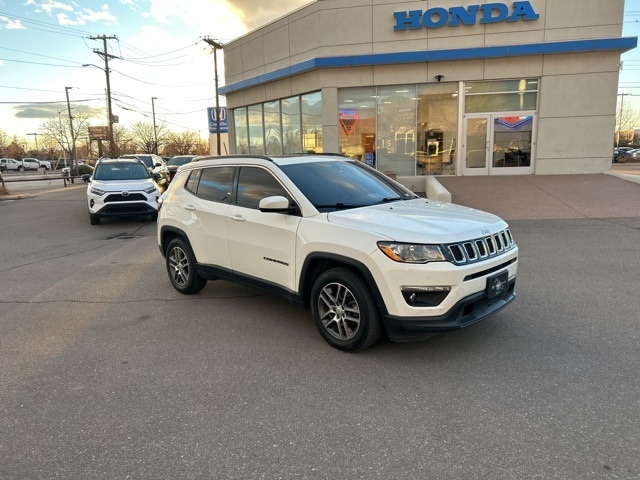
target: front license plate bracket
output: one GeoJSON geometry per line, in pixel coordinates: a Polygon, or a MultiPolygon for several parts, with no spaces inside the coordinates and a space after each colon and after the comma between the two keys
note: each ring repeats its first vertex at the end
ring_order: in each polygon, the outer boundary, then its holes
{"type": "Polygon", "coordinates": [[[498,273],[487,278],[487,286],[486,288],[487,298],[491,299],[497,297],[504,295],[506,293],[508,284],[508,271],[505,271],[498,273]]]}

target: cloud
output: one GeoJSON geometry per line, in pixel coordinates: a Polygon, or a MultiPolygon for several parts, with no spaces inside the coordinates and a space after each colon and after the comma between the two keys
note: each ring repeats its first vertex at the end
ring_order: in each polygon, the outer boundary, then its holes
{"type": "Polygon", "coordinates": [[[240,13],[243,22],[247,29],[252,30],[262,26],[271,21],[288,14],[304,5],[311,3],[309,0],[262,0],[258,2],[254,0],[230,0],[226,2],[240,13]]]}
{"type": "Polygon", "coordinates": [[[73,26],[84,25],[88,23],[95,23],[100,22],[104,25],[113,25],[118,23],[117,18],[108,11],[108,5],[103,5],[101,10],[97,12],[87,8],[82,8],[80,12],[74,12],[74,18],[70,18],[66,13],[58,13],[56,16],[60,25],[67,26],[73,26]]]}
{"type": "Polygon", "coordinates": [[[173,0],[150,0],[150,7],[147,15],[154,18],[159,23],[169,25],[176,20],[191,27],[196,35],[207,35],[224,42],[238,37],[277,18],[287,14],[303,5],[308,4],[310,0],[192,0],[180,2],[173,0]]]}
{"type": "MultiPolygon", "coordinates": [[[[53,103],[33,104],[24,104],[13,107],[15,117],[26,119],[49,119],[57,116],[59,112],[63,111],[66,115],[67,109],[66,103],[52,102],[53,103]]],[[[89,105],[84,105],[77,103],[73,103],[73,112],[80,112],[88,115],[97,116],[104,115],[104,111],[100,108],[89,105]]]]}
{"type": "Polygon", "coordinates": [[[4,29],[9,30],[25,29],[26,27],[22,24],[20,20],[12,20],[4,16],[0,16],[0,30],[4,29]]]}
{"type": "Polygon", "coordinates": [[[66,26],[76,26],[85,25],[88,23],[101,23],[104,25],[113,25],[118,23],[116,17],[110,13],[108,4],[103,4],[100,9],[96,11],[89,8],[80,7],[76,2],[69,3],[53,0],[44,0],[40,1],[34,0],[28,0],[25,4],[37,7],[37,11],[43,11],[52,16],[57,18],[59,25],[66,26]]]}

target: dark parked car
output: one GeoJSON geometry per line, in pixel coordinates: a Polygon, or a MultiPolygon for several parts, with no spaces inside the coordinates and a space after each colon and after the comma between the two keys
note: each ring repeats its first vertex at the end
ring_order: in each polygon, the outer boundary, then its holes
{"type": "Polygon", "coordinates": [[[165,190],[170,180],[169,171],[163,158],[158,155],[152,154],[127,154],[120,157],[123,158],[136,158],[142,161],[145,165],[150,173],[159,175],[158,183],[163,191],[165,190]]]}
{"type": "Polygon", "coordinates": [[[176,172],[179,167],[192,161],[197,155],[179,155],[171,158],[167,163],[167,167],[169,171],[170,180],[175,176],[176,172]]]}
{"type": "Polygon", "coordinates": [[[634,150],[632,147],[617,147],[619,148],[614,148],[613,155],[613,162],[616,163],[623,163],[625,162],[624,157],[626,157],[629,153],[630,152],[634,150]]]}

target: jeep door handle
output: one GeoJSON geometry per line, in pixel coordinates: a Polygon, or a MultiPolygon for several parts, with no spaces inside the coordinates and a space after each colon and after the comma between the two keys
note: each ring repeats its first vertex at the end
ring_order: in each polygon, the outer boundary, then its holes
{"type": "Polygon", "coordinates": [[[186,205],[184,205],[183,208],[184,209],[188,211],[195,211],[196,209],[196,207],[190,204],[186,205]]]}
{"type": "Polygon", "coordinates": [[[238,222],[244,222],[247,220],[241,215],[231,215],[230,218],[235,221],[238,222]]]}

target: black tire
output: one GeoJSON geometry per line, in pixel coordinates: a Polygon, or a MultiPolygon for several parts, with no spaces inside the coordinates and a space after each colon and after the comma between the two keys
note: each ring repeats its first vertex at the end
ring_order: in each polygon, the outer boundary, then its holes
{"type": "Polygon", "coordinates": [[[184,294],[191,294],[196,293],[202,290],[208,281],[199,275],[196,270],[196,261],[192,250],[184,240],[180,238],[175,238],[169,242],[165,254],[166,266],[169,278],[174,288],[184,294]]]}
{"type": "Polygon", "coordinates": [[[155,212],[150,215],[151,221],[157,221],[158,217],[158,212],[155,212]]]}
{"type": "Polygon", "coordinates": [[[23,166],[18,166],[17,171],[20,172],[24,171],[25,170],[23,166]]]}
{"type": "Polygon", "coordinates": [[[90,221],[91,225],[99,225],[100,223],[100,217],[96,215],[90,214],[90,221]]]}
{"type": "Polygon", "coordinates": [[[311,310],[316,327],[325,340],[332,346],[340,350],[351,351],[363,350],[377,342],[382,332],[382,326],[378,311],[368,288],[361,276],[354,271],[344,268],[335,268],[325,272],[319,276],[312,287],[311,296],[311,310]]]}

